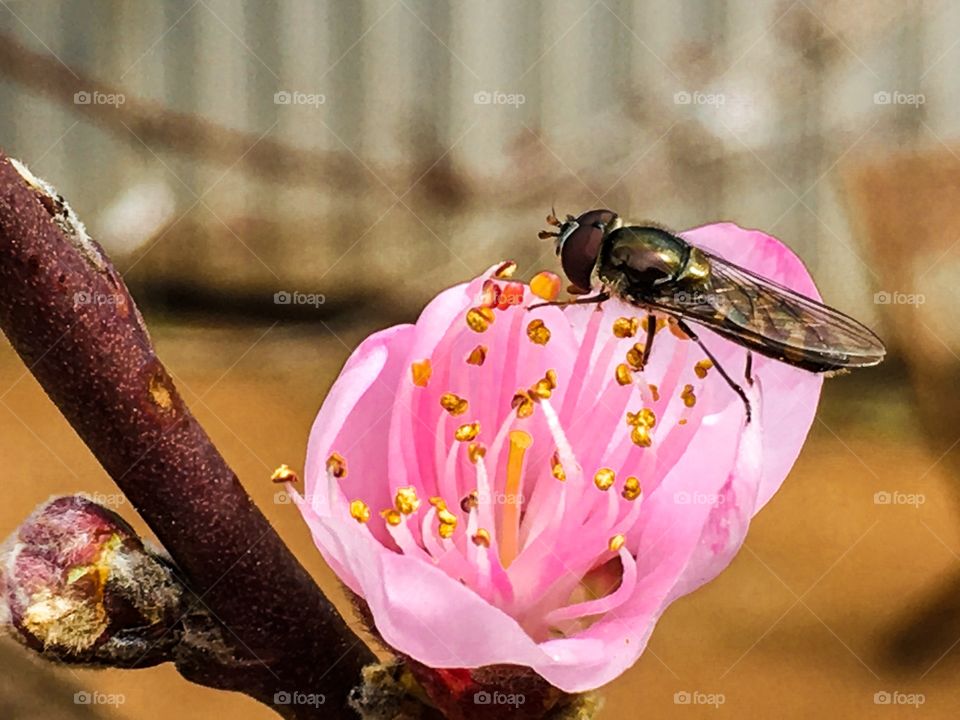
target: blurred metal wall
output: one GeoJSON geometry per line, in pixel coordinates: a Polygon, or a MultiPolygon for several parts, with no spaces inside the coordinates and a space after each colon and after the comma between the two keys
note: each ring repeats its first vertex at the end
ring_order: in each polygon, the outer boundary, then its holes
{"type": "Polygon", "coordinates": [[[115,254],[129,254],[149,277],[264,287],[335,285],[359,274],[373,287],[427,269],[428,281],[469,275],[506,252],[543,265],[550,257],[533,237],[551,200],[565,213],[603,203],[639,219],[652,217],[678,229],[725,217],[785,238],[810,264],[829,299],[850,310],[866,314],[877,281],[838,191],[837,171],[850,158],[945,140],[955,135],[960,91],[950,70],[957,64],[960,6],[955,3],[851,3],[727,0],[678,2],[465,0],[447,3],[424,0],[221,0],[9,2],[0,7],[2,31],[30,49],[53,54],[69,69],[163,106],[300,148],[343,154],[362,169],[368,188],[338,193],[336,176],[324,184],[280,181],[145,143],[133,133],[104,128],[25,86],[0,78],[0,144],[56,184],[115,254]],[[146,203],[170,204],[149,232],[169,235],[153,245],[123,225],[122,200],[138,189],[146,203]],[[438,166],[465,180],[468,200],[452,207],[423,190],[438,166]],[[277,104],[283,92],[324,98],[322,102],[277,104]],[[923,95],[923,102],[900,101],[895,93],[923,95]],[[530,190],[550,186],[550,198],[530,190]]]}

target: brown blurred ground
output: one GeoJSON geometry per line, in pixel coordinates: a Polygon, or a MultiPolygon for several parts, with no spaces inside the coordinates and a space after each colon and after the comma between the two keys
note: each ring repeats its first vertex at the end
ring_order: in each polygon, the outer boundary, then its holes
{"type": "MultiPolygon", "coordinates": [[[[838,717],[948,717],[960,704],[960,687],[955,680],[960,658],[957,588],[960,575],[960,536],[944,465],[922,445],[907,389],[895,365],[827,382],[819,420],[791,478],[754,523],[746,547],[720,579],[674,605],[665,615],[640,663],[606,690],[608,703],[602,717],[808,717],[819,711],[838,717]],[[881,691],[925,694],[922,707],[878,707],[873,695],[881,691]],[[874,504],[875,491],[925,494],[921,507],[874,504]],[[675,692],[723,693],[722,707],[676,705],[675,692]]],[[[228,328],[205,326],[200,320],[173,327],[148,314],[156,344],[187,400],[251,492],[305,564],[346,611],[347,605],[292,506],[273,504],[269,472],[283,461],[301,470],[308,429],[318,407],[349,349],[374,326],[324,329],[303,325],[268,324],[228,328]]],[[[87,490],[117,500],[109,480],[4,342],[0,350],[0,406],[0,445],[9,492],[0,510],[0,534],[7,535],[34,506],[51,494],[87,490]]],[[[65,694],[63,706],[72,711],[71,695],[77,688],[124,695],[123,707],[102,709],[107,717],[198,720],[215,714],[243,720],[266,720],[274,715],[246,698],[190,686],[168,666],[141,671],[54,671],[64,685],[45,685],[44,698],[65,694]]],[[[23,696],[46,670],[15,648],[0,647],[0,675],[12,680],[0,686],[0,709],[32,704],[23,696]]],[[[3,712],[3,719],[90,717],[60,709],[34,715],[3,712]]],[[[118,510],[144,529],[127,504],[118,510]]]]}

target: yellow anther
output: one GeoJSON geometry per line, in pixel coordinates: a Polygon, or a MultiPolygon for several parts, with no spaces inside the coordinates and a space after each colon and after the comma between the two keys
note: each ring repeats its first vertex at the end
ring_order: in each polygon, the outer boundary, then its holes
{"type": "Polygon", "coordinates": [[[692,385],[688,384],[684,386],[680,396],[686,407],[691,408],[696,404],[697,399],[692,385]]]}
{"type": "Polygon", "coordinates": [[[626,537],[622,534],[618,534],[610,538],[609,542],[608,547],[611,552],[618,552],[625,542],[626,537]]]}
{"type": "Polygon", "coordinates": [[[287,464],[281,464],[272,474],[270,479],[274,483],[298,483],[298,478],[296,472],[291,469],[287,464]]]}
{"type": "Polygon", "coordinates": [[[487,353],[487,347],[482,345],[477,345],[471,352],[467,358],[466,362],[473,365],[480,366],[484,363],[487,353]]]}
{"type": "Polygon", "coordinates": [[[639,327],[639,319],[635,317],[630,318],[624,317],[620,317],[614,321],[612,330],[615,337],[620,338],[631,338],[635,336],[639,327]]]}
{"type": "Polygon", "coordinates": [[[347,476],[347,467],[345,459],[338,453],[334,452],[329,457],[326,464],[327,472],[335,478],[341,479],[347,476]]]}
{"type": "Polygon", "coordinates": [[[416,489],[412,486],[398,488],[394,501],[395,508],[401,513],[405,515],[410,515],[418,509],[421,503],[416,494],[416,489]]]}
{"type": "Polygon", "coordinates": [[[401,514],[397,511],[393,509],[387,509],[380,512],[381,517],[383,517],[388,524],[392,526],[396,526],[400,524],[402,520],[401,514]]]}
{"type": "Polygon", "coordinates": [[[438,509],[437,514],[440,523],[444,525],[456,525],[458,521],[456,516],[444,507],[443,509],[438,509]]]}
{"type": "Polygon", "coordinates": [[[617,365],[615,372],[616,379],[619,385],[624,386],[632,384],[632,376],[630,367],[626,364],[620,363],[622,364],[617,365]]]}
{"type": "Polygon", "coordinates": [[[635,425],[631,432],[631,441],[639,447],[650,447],[652,444],[652,439],[648,427],[644,425],[635,425]]]}
{"type": "Polygon", "coordinates": [[[558,382],[558,377],[556,371],[552,369],[548,369],[545,375],[545,378],[549,384],[551,389],[556,389],[558,382]]]}
{"type": "Polygon", "coordinates": [[[644,368],[643,356],[644,352],[644,345],[637,343],[632,346],[630,350],[626,354],[626,362],[634,371],[642,371],[644,368]]]}
{"type": "Polygon", "coordinates": [[[482,528],[478,528],[476,532],[471,538],[474,544],[481,547],[489,548],[490,546],[491,537],[488,531],[482,528]]]}
{"type": "Polygon", "coordinates": [[[447,508],[446,503],[442,498],[437,496],[432,496],[428,501],[431,506],[435,507],[439,511],[447,508]]]}
{"type": "Polygon", "coordinates": [[[532,397],[539,399],[549,399],[552,394],[552,389],[549,381],[545,378],[538,381],[535,385],[530,388],[529,392],[532,397]]]}
{"type": "Polygon", "coordinates": [[[485,307],[476,307],[471,309],[467,312],[466,321],[471,330],[480,333],[485,332],[495,320],[495,316],[492,309],[485,307]]]}
{"type": "Polygon", "coordinates": [[[648,386],[652,395],[652,397],[655,402],[659,401],[660,397],[658,386],[654,384],[649,384],[648,386]]]}
{"type": "Polygon", "coordinates": [[[412,363],[411,368],[413,383],[419,387],[426,387],[432,374],[432,367],[430,359],[425,359],[412,363]]]}
{"type": "Polygon", "coordinates": [[[479,459],[484,457],[486,453],[486,447],[481,443],[473,442],[468,445],[468,457],[471,463],[476,464],[479,460],[479,459]]]}
{"type": "Polygon", "coordinates": [[[494,277],[501,279],[508,279],[513,277],[517,269],[517,262],[510,260],[502,262],[500,266],[498,266],[494,272],[494,277]]]}
{"type": "Polygon", "coordinates": [[[464,414],[467,410],[469,405],[467,400],[458,396],[453,393],[446,393],[440,397],[440,405],[453,416],[458,416],[464,414]]]}
{"type": "Polygon", "coordinates": [[[475,490],[461,498],[460,507],[463,512],[468,514],[473,509],[477,508],[479,504],[479,499],[478,492],[475,490]]]}
{"type": "Polygon", "coordinates": [[[370,508],[361,500],[357,499],[352,501],[350,505],[350,515],[360,523],[366,523],[370,517],[370,508]]]}
{"type": "Polygon", "coordinates": [[[511,408],[515,410],[518,418],[526,418],[531,416],[534,411],[534,404],[533,400],[528,392],[524,390],[519,390],[514,396],[511,402],[511,408]]]}
{"type": "Polygon", "coordinates": [[[542,319],[535,319],[528,324],[527,329],[527,334],[529,339],[536,344],[541,345],[545,345],[550,341],[551,333],[542,319]]]}
{"type": "Polygon", "coordinates": [[[597,488],[603,491],[609,490],[613,485],[615,481],[615,475],[614,471],[608,468],[602,468],[595,473],[594,483],[597,488]]]}
{"type": "Polygon", "coordinates": [[[694,371],[697,377],[701,379],[705,378],[709,369],[713,367],[713,362],[708,359],[704,359],[697,362],[694,367],[694,371]]]}
{"type": "Polygon", "coordinates": [[[630,475],[625,482],[622,494],[624,498],[630,501],[634,501],[641,496],[642,492],[639,481],[636,477],[630,475]]]}
{"type": "Polygon", "coordinates": [[[566,481],[566,475],[561,463],[557,452],[554,452],[551,460],[552,470],[552,474],[554,478],[560,481],[566,481]]]}
{"type": "Polygon", "coordinates": [[[543,271],[534,276],[530,281],[529,285],[532,293],[538,297],[549,302],[555,301],[560,292],[562,283],[558,275],[547,271],[543,271]]]}
{"type": "Polygon", "coordinates": [[[480,425],[478,421],[462,425],[458,427],[455,433],[455,440],[462,442],[474,441],[480,432],[480,425]]]}
{"type": "Polygon", "coordinates": [[[448,539],[453,535],[456,528],[456,524],[441,524],[438,529],[439,534],[441,538],[448,539]]]}

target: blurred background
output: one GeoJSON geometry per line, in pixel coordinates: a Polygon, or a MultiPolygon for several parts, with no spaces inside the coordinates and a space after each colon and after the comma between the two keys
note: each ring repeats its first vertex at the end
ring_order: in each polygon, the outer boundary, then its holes
{"type": "MultiPolygon", "coordinates": [[[[955,477],[960,459],[958,277],[960,269],[960,88],[960,4],[947,0],[630,2],[626,0],[491,1],[371,0],[169,0],[153,2],[0,0],[0,147],[57,186],[124,273],[176,384],[256,500],[345,613],[347,604],[291,505],[275,502],[268,475],[281,461],[301,470],[309,424],[350,350],[370,331],[413,318],[431,295],[508,257],[518,260],[523,277],[556,266],[551,244],[535,239],[552,204],[562,214],[605,205],[634,220],[652,219],[678,230],[724,218],[777,235],[805,259],[828,302],[867,322],[886,340],[892,354],[884,366],[827,382],[810,440],[783,489],[756,519],[745,547],[725,574],[667,611],[639,664],[609,687],[603,718],[646,716],[808,717],[817,710],[844,717],[953,717],[960,702],[960,515],[955,477]]],[[[273,717],[253,700],[191,686],[168,667],[134,671],[83,671],[42,666],[12,643],[0,641],[0,718],[205,718],[215,712],[249,720],[273,717]],[[120,704],[88,705],[74,700],[77,692],[112,694],[120,704]]],[[[0,345],[0,447],[7,476],[0,535],[7,535],[47,495],[87,490],[147,531],[5,342],[0,345]]]]}

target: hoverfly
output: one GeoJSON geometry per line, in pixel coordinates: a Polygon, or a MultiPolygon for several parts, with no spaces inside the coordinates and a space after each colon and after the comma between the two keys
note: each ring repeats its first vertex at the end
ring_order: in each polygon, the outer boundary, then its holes
{"type": "MultiPolygon", "coordinates": [[[[648,311],[668,315],[689,338],[697,342],[721,375],[745,403],[747,422],[751,415],[750,404],[742,387],[725,371],[685,320],[696,323],[749,350],[810,372],[830,374],[851,368],[877,365],[883,360],[886,350],[881,340],[869,329],[847,315],[694,246],[673,233],[656,226],[627,226],[614,211],[598,208],[560,222],[552,211],[546,221],[558,229],[539,233],[541,238],[555,237],[556,250],[574,295],[594,295],[556,304],[600,303],[614,296],[648,311]]],[[[649,358],[656,326],[652,316],[648,318],[643,363],[649,358]]],[[[751,356],[748,351],[745,378],[751,384],[751,356]]]]}

